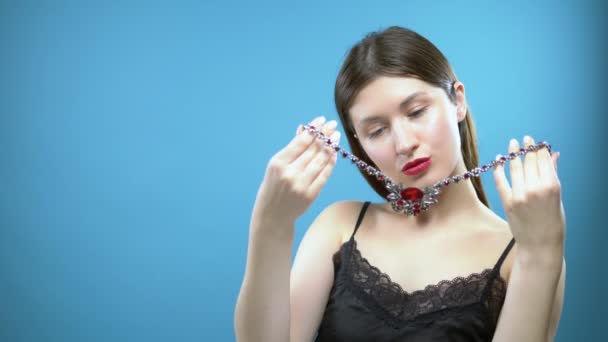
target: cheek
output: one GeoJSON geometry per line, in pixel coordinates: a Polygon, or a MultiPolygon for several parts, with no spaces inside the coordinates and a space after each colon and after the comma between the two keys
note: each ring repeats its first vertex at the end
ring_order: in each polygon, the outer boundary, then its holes
{"type": "Polygon", "coordinates": [[[391,149],[387,148],[373,147],[365,150],[372,161],[381,169],[387,167],[391,162],[393,155],[390,153],[391,149]]]}
{"type": "Polygon", "coordinates": [[[425,130],[425,141],[427,141],[434,147],[442,149],[445,147],[460,149],[460,138],[458,129],[457,120],[450,117],[451,113],[448,111],[435,116],[433,121],[428,123],[425,130]]]}
{"type": "Polygon", "coordinates": [[[437,127],[437,134],[434,142],[436,150],[441,156],[446,168],[453,169],[456,165],[461,157],[461,144],[457,120],[453,120],[445,119],[437,127]]]}

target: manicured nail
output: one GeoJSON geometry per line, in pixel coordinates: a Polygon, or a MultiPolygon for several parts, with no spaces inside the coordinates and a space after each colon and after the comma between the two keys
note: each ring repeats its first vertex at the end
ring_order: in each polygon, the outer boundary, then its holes
{"type": "Polygon", "coordinates": [[[327,119],[323,116],[321,116],[316,118],[312,121],[312,123],[313,125],[318,126],[322,125],[326,120],[327,119]]]}
{"type": "Polygon", "coordinates": [[[503,155],[499,154],[497,154],[495,158],[496,163],[494,164],[493,168],[495,171],[497,167],[502,166],[505,160],[503,160],[503,155]]]}
{"type": "Polygon", "coordinates": [[[333,135],[334,135],[334,138],[332,138],[332,142],[333,140],[335,144],[339,144],[340,140],[341,134],[339,131],[335,131],[333,135]]]}
{"type": "Polygon", "coordinates": [[[332,120],[330,121],[325,124],[325,128],[329,130],[330,129],[335,129],[337,126],[337,122],[334,120],[332,120]]]}

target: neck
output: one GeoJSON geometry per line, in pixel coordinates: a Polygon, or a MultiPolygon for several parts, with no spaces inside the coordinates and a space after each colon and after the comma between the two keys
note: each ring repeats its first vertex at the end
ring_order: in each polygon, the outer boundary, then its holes
{"type": "MultiPolygon", "coordinates": [[[[406,217],[403,213],[395,213],[388,202],[384,205],[387,210],[392,211],[396,215],[401,215],[411,224],[422,229],[429,229],[432,227],[442,227],[449,226],[448,223],[462,217],[470,217],[474,214],[479,212],[485,206],[477,196],[474,186],[471,180],[464,180],[460,182],[441,187],[441,192],[437,198],[437,203],[433,205],[427,210],[415,216],[406,217]]],[[[450,176],[462,174],[467,171],[463,162],[461,161],[450,176]]]]}

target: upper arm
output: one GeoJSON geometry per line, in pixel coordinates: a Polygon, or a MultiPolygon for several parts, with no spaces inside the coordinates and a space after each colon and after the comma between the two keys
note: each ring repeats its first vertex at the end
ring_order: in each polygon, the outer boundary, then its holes
{"type": "Polygon", "coordinates": [[[339,223],[350,216],[356,202],[338,202],[324,209],[311,225],[305,234],[298,248],[293,264],[290,277],[290,341],[295,342],[313,340],[323,315],[330,291],[333,284],[334,272],[332,257],[341,245],[344,225],[339,223]]]}
{"type": "Polygon", "coordinates": [[[561,315],[563,303],[564,293],[565,288],[566,266],[565,259],[563,259],[562,267],[560,276],[554,297],[549,324],[549,329],[548,333],[549,341],[553,341],[556,334],[561,315]]]}
{"type": "MultiPolygon", "coordinates": [[[[553,342],[558,329],[562,310],[565,290],[566,268],[565,258],[562,257],[562,263],[558,280],[553,292],[550,311],[548,313],[548,317],[545,315],[545,324],[542,324],[547,328],[545,336],[548,342],[553,342]]],[[[516,253],[511,253],[507,260],[505,260],[505,264],[509,264],[507,282],[511,288],[511,274],[513,270],[513,260],[509,260],[516,253]]],[[[503,314],[504,310],[504,306],[499,315],[497,326],[504,320],[503,314]]],[[[525,305],[520,305],[522,310],[528,311],[530,303],[526,303],[525,305]]],[[[514,247],[514,252],[517,252],[517,244],[514,247]]],[[[518,328],[522,328],[519,325],[518,328]]]]}

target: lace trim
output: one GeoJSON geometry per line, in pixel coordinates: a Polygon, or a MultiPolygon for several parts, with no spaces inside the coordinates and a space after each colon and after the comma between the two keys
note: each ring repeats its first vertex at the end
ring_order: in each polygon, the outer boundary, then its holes
{"type": "Polygon", "coordinates": [[[344,260],[344,275],[345,283],[350,285],[352,291],[380,318],[396,327],[408,322],[427,316],[437,319],[437,315],[442,315],[455,309],[463,308],[475,304],[482,304],[488,312],[489,323],[494,327],[498,318],[506,290],[506,282],[494,269],[488,268],[478,273],[473,273],[465,277],[460,276],[450,280],[443,280],[435,284],[428,285],[423,289],[410,292],[405,291],[399,284],[392,281],[389,275],[381,271],[370,263],[359,251],[355,240],[351,239],[343,244],[338,254],[334,256],[335,267],[340,267],[344,260]]]}

